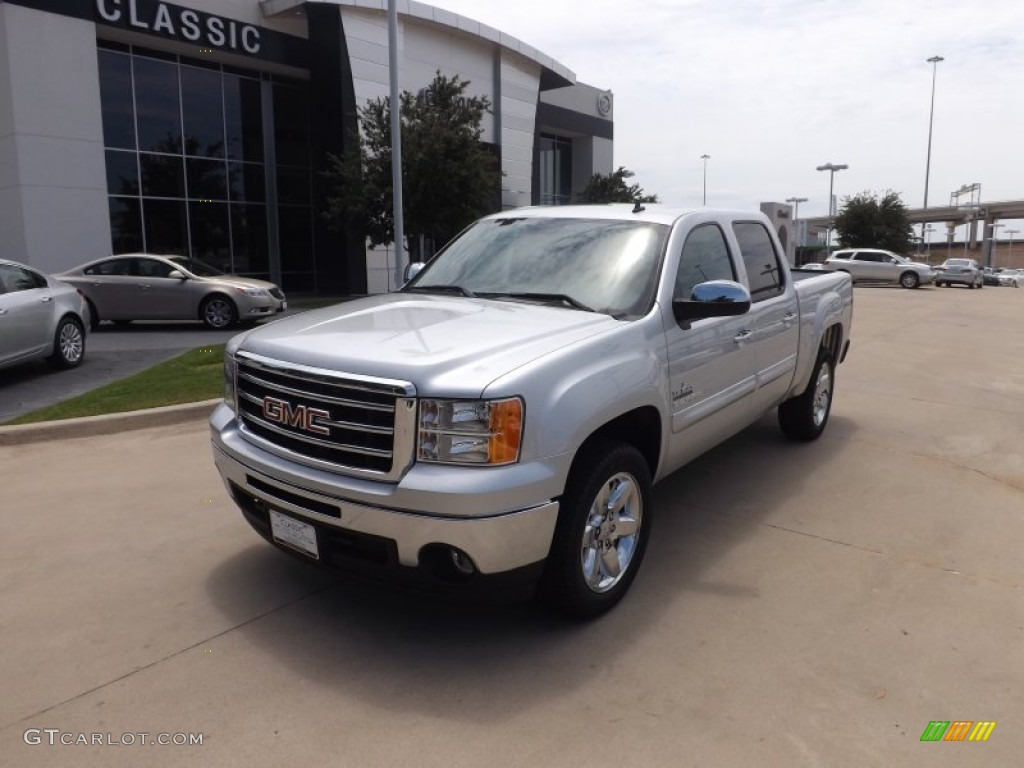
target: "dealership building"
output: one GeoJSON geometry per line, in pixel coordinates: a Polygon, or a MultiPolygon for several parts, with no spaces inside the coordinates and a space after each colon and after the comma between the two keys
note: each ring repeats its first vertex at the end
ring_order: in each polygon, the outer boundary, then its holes
{"type": "MultiPolygon", "coordinates": [[[[229,271],[273,280],[292,292],[348,293],[383,292],[394,286],[388,250],[368,250],[362,240],[328,227],[322,213],[330,187],[322,174],[328,154],[344,152],[357,125],[357,108],[389,92],[387,0],[209,0],[193,7],[154,0],[0,0],[0,255],[53,273],[112,253],[139,252],[189,254],[229,271]]],[[[470,81],[468,95],[488,97],[493,111],[484,117],[482,139],[501,160],[501,207],[567,203],[594,173],[612,172],[613,103],[609,92],[578,82],[571,70],[520,40],[472,19],[421,3],[399,0],[399,88],[417,94],[440,73],[470,81]]]]}

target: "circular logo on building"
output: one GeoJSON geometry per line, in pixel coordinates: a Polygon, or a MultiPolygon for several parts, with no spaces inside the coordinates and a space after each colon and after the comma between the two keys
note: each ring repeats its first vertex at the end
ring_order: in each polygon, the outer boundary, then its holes
{"type": "Polygon", "coordinates": [[[612,97],[610,93],[600,93],[597,99],[597,110],[602,116],[606,116],[610,113],[612,106],[612,97]]]}

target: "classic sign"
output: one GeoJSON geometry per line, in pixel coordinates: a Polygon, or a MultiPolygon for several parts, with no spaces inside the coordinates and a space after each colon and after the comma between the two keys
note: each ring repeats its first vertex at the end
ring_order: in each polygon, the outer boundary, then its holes
{"type": "Polygon", "coordinates": [[[94,0],[99,21],[125,28],[211,46],[223,50],[241,51],[254,55],[259,54],[261,49],[261,33],[259,27],[166,3],[149,0],[94,0]]]}

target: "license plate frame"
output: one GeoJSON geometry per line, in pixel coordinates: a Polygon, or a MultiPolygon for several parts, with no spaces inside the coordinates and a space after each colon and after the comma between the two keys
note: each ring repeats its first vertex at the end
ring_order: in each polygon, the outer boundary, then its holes
{"type": "Polygon", "coordinates": [[[274,541],[315,560],[320,560],[317,532],[315,526],[275,510],[268,510],[272,537],[274,541]]]}

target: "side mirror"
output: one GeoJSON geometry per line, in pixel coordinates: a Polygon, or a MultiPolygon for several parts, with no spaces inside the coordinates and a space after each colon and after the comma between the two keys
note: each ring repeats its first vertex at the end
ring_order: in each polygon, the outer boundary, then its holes
{"type": "Polygon", "coordinates": [[[673,300],[673,314],[678,322],[711,317],[735,316],[744,314],[750,309],[751,299],[748,289],[736,282],[725,280],[715,280],[697,284],[692,290],[690,300],[678,299],[673,300]]]}
{"type": "Polygon", "coordinates": [[[404,272],[404,278],[407,283],[410,280],[418,274],[426,264],[423,262],[414,262],[407,265],[404,272]]]}
{"type": "Polygon", "coordinates": [[[175,269],[168,273],[167,277],[171,279],[186,280],[187,278],[185,274],[179,270],[175,269]]]}

